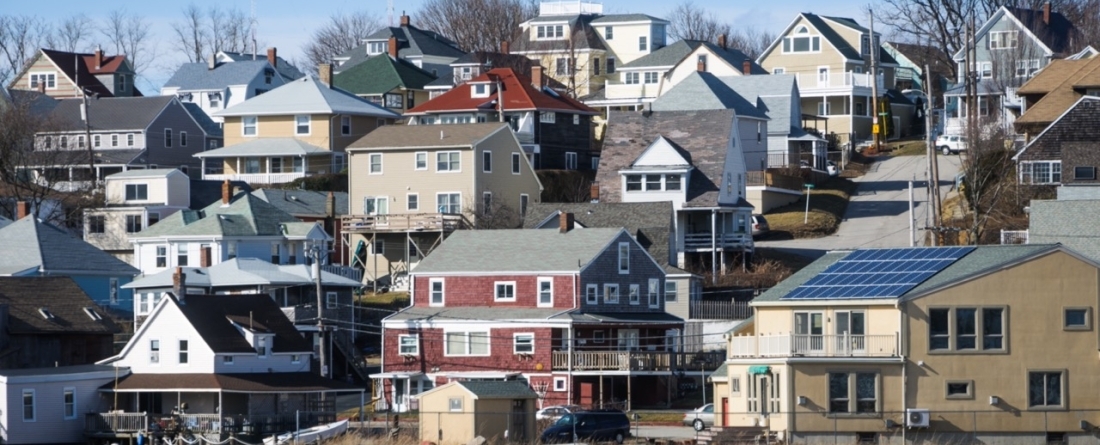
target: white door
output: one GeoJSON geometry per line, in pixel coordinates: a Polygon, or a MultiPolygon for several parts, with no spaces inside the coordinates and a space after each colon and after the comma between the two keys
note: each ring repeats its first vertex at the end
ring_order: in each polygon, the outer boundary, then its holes
{"type": "Polygon", "coordinates": [[[819,87],[829,87],[829,67],[819,67],[817,72],[818,82],[819,87]]]}
{"type": "Polygon", "coordinates": [[[804,353],[819,352],[823,350],[823,313],[819,312],[795,312],[795,337],[793,343],[794,353],[804,353]]]}
{"type": "Polygon", "coordinates": [[[638,350],[639,346],[639,329],[620,329],[618,332],[618,346],[619,350],[634,351],[638,350]]]}
{"type": "Polygon", "coordinates": [[[835,331],[837,347],[837,353],[844,355],[849,355],[864,351],[866,347],[865,342],[865,313],[853,311],[840,311],[835,314],[836,321],[835,326],[835,331]]]}

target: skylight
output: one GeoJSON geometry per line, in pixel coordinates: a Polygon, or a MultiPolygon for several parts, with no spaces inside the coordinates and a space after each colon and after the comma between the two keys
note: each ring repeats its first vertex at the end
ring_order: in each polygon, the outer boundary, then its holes
{"type": "Polygon", "coordinates": [[[93,321],[101,321],[103,317],[99,314],[93,309],[89,307],[84,307],[83,310],[93,321]]]}
{"type": "Polygon", "coordinates": [[[45,319],[49,320],[53,320],[55,317],[48,309],[43,307],[44,308],[39,308],[38,311],[45,319]]]}

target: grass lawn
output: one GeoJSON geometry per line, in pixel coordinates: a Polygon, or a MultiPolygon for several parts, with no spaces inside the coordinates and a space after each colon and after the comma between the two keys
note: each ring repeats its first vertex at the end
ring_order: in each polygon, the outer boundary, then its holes
{"type": "Polygon", "coordinates": [[[358,302],[363,305],[381,307],[403,307],[407,305],[409,300],[408,292],[390,292],[374,294],[369,292],[358,297],[358,302]]]}
{"type": "Polygon", "coordinates": [[[835,232],[847,207],[850,196],[855,191],[855,184],[846,178],[831,178],[830,180],[817,186],[810,194],[808,222],[804,222],[806,205],[805,195],[796,202],[776,209],[765,215],[774,237],[811,238],[830,235],[835,232]]]}
{"type": "Polygon", "coordinates": [[[888,152],[889,156],[924,156],[927,154],[925,141],[921,140],[908,140],[889,144],[892,149],[888,152]]]}

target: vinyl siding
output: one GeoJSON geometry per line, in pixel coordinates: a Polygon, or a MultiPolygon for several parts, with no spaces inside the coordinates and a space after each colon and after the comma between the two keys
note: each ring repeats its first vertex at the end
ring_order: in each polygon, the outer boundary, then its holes
{"type": "Polygon", "coordinates": [[[100,407],[101,396],[98,392],[99,387],[111,382],[113,378],[92,378],[75,376],[64,381],[44,383],[10,383],[0,384],[0,424],[0,436],[5,444],[79,443],[84,441],[83,431],[85,413],[97,411],[100,407]],[[23,422],[22,395],[24,389],[34,389],[36,418],[33,422],[23,422]],[[65,419],[63,392],[67,386],[75,389],[75,419],[65,419]]]}

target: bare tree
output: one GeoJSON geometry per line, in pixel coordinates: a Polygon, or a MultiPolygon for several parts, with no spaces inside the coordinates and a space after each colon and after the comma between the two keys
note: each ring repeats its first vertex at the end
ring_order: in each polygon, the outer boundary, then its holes
{"type": "Polygon", "coordinates": [[[215,53],[219,51],[240,52],[246,52],[250,43],[250,19],[245,13],[238,9],[223,10],[217,7],[213,7],[208,10],[208,32],[210,39],[210,51],[215,53]]]}
{"type": "Polygon", "coordinates": [[[47,46],[53,49],[70,52],[81,52],[86,50],[90,39],[94,31],[94,23],[90,18],[83,14],[76,14],[61,21],[55,28],[52,34],[46,38],[46,42],[47,46]]]}
{"type": "Polygon", "coordinates": [[[309,42],[303,48],[310,66],[316,66],[323,63],[330,63],[335,56],[362,44],[362,40],[380,27],[380,21],[373,15],[365,10],[346,14],[336,13],[330,16],[329,22],[319,29],[315,30],[309,42]]]}
{"type": "Polygon", "coordinates": [[[100,30],[101,35],[106,38],[116,54],[125,55],[136,73],[141,74],[144,68],[156,59],[156,48],[154,42],[149,41],[149,22],[141,16],[128,13],[123,9],[115,9],[108,14],[100,30]]]}
{"type": "Polygon", "coordinates": [[[207,33],[207,27],[205,21],[206,15],[196,4],[192,3],[181,10],[182,20],[178,22],[173,22],[171,26],[176,38],[175,42],[177,49],[188,57],[190,62],[195,63],[203,61],[208,51],[207,45],[210,38],[207,33]]]}
{"type": "Polygon", "coordinates": [[[597,63],[599,59],[590,58],[588,54],[584,51],[591,36],[591,29],[586,27],[578,27],[569,37],[562,40],[548,40],[531,43],[524,42],[529,50],[534,50],[537,55],[536,63],[546,69],[543,75],[548,75],[565,85],[565,93],[574,98],[588,93],[592,77],[596,75],[590,62],[597,63]]]}
{"type": "Polygon", "coordinates": [[[669,28],[669,36],[675,39],[684,40],[717,41],[718,35],[731,35],[731,25],[719,22],[712,12],[700,6],[695,5],[692,0],[685,0],[680,3],[671,11],[667,14],[667,18],[670,23],[669,28]]]}
{"type": "Polygon", "coordinates": [[[753,26],[747,26],[734,31],[727,36],[727,45],[728,47],[737,49],[754,59],[763,53],[777,37],[776,33],[767,30],[759,29],[753,26]]]}
{"type": "Polygon", "coordinates": [[[47,27],[39,18],[32,16],[18,16],[0,15],[0,57],[0,79],[5,84],[32,58],[46,37],[45,31],[47,27]]]}
{"type": "Polygon", "coordinates": [[[452,40],[465,51],[498,51],[501,41],[514,42],[523,34],[520,24],[536,16],[538,11],[538,6],[535,0],[426,0],[415,18],[422,28],[434,31],[452,40]]]}
{"type": "Polygon", "coordinates": [[[522,228],[523,222],[523,218],[517,210],[499,200],[491,200],[491,203],[480,203],[472,208],[467,208],[464,213],[474,215],[474,229],[480,230],[495,229],[515,229],[522,228]]]}
{"type": "Polygon", "coordinates": [[[1086,45],[1092,45],[1096,48],[1100,43],[1100,0],[1077,0],[1063,3],[1061,13],[1066,16],[1069,21],[1075,25],[1077,33],[1075,37],[1075,41],[1070,44],[1073,51],[1083,49],[1086,45]]]}

